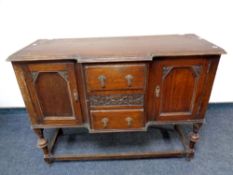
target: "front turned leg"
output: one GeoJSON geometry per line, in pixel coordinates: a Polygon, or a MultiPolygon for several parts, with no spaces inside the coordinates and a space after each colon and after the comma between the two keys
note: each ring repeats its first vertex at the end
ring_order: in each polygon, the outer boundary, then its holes
{"type": "Polygon", "coordinates": [[[188,154],[188,158],[190,159],[194,157],[195,149],[195,145],[199,140],[200,137],[198,132],[199,132],[200,129],[202,125],[202,123],[197,123],[193,124],[193,130],[190,134],[189,137],[190,135],[190,140],[189,145],[190,153],[188,154]]]}
{"type": "Polygon", "coordinates": [[[42,149],[42,150],[44,154],[44,158],[45,162],[50,163],[51,163],[49,156],[48,142],[47,141],[44,137],[43,130],[44,129],[33,129],[36,134],[38,137],[37,147],[41,149],[42,149]]]}

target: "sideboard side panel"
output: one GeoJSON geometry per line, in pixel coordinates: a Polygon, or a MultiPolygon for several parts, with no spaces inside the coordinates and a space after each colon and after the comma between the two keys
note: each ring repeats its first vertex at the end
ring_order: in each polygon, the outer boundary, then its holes
{"type": "Polygon", "coordinates": [[[199,118],[204,118],[208,105],[212,89],[215,78],[215,77],[217,70],[219,62],[221,55],[210,55],[205,57],[208,59],[208,63],[207,74],[204,87],[203,89],[203,93],[201,102],[199,106],[199,110],[197,116],[199,118]]]}
{"type": "Polygon", "coordinates": [[[35,108],[34,109],[33,101],[31,97],[30,92],[27,85],[26,77],[25,73],[26,73],[23,68],[23,64],[22,63],[12,62],[13,69],[14,69],[17,81],[20,88],[21,93],[26,107],[27,111],[29,115],[28,116],[30,120],[32,125],[37,124],[39,121],[38,115],[35,108]]]}

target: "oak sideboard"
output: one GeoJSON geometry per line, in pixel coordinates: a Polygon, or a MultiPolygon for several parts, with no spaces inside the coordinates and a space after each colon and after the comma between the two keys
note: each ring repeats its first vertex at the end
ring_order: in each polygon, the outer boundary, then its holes
{"type": "Polygon", "coordinates": [[[49,163],[56,160],[81,160],[106,159],[165,157],[193,157],[195,144],[199,139],[199,130],[204,120],[205,115],[220,57],[225,51],[221,48],[193,34],[181,35],[142,36],[122,37],[65,39],[46,39],[38,40],[12,55],[7,60],[12,62],[16,76],[29,116],[32,128],[38,137],[38,147],[42,149],[44,154],[44,160],[49,163]],[[130,153],[118,154],[72,155],[59,155],[53,154],[53,148],[59,135],[62,134],[62,128],[86,127],[90,133],[122,132],[139,131],[147,131],[149,126],[168,125],[174,126],[174,131],[177,131],[185,149],[178,151],[173,150],[164,152],[130,153]],[[54,138],[48,141],[44,136],[43,131],[48,128],[57,128],[54,138]],[[186,136],[182,129],[182,124],[190,124],[194,129],[186,136]]]}

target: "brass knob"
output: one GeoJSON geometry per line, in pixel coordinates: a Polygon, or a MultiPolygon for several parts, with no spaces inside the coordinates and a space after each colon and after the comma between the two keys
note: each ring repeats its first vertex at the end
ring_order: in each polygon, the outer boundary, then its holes
{"type": "Polygon", "coordinates": [[[109,120],[109,119],[105,117],[103,118],[102,118],[101,122],[103,123],[103,127],[106,128],[108,124],[109,120]]]}
{"type": "Polygon", "coordinates": [[[132,124],[133,120],[131,117],[127,117],[125,120],[126,120],[128,126],[129,128],[132,124]]]}
{"type": "Polygon", "coordinates": [[[128,87],[131,87],[132,86],[132,82],[134,77],[131,75],[129,74],[125,76],[125,80],[126,79],[128,83],[128,87]]]}
{"type": "Polygon", "coordinates": [[[106,78],[104,75],[100,75],[98,78],[98,79],[100,82],[101,87],[104,88],[105,88],[105,84],[106,78]]]}

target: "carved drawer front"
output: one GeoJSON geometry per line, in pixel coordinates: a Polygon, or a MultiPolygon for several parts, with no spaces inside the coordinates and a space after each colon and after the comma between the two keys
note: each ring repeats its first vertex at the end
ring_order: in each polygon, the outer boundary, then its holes
{"type": "Polygon", "coordinates": [[[93,107],[104,107],[109,106],[107,107],[122,106],[130,106],[130,107],[134,106],[138,106],[142,107],[144,104],[144,94],[114,94],[110,95],[93,95],[89,97],[90,106],[93,107]]]}
{"type": "Polygon", "coordinates": [[[99,130],[124,129],[133,129],[140,128],[144,127],[144,114],[143,109],[138,109],[136,110],[109,110],[91,111],[92,123],[92,128],[95,129],[99,130]]]}
{"type": "Polygon", "coordinates": [[[85,67],[85,71],[86,77],[87,88],[89,92],[92,91],[113,90],[119,90],[138,89],[144,89],[145,87],[145,83],[146,71],[147,69],[146,64],[113,64],[115,65],[109,64],[111,65],[108,64],[104,65],[89,65],[85,67]]]}

